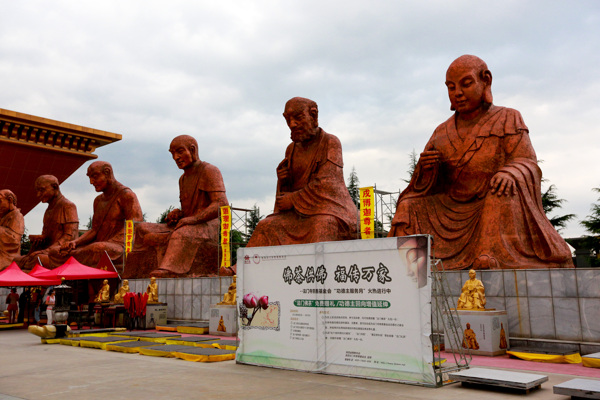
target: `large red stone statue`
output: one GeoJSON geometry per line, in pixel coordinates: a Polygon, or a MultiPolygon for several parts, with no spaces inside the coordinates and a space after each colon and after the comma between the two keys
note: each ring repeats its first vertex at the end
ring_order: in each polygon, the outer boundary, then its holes
{"type": "Polygon", "coordinates": [[[48,204],[43,220],[43,227],[41,235],[29,235],[31,246],[29,253],[25,256],[14,259],[23,270],[31,270],[39,259],[44,266],[50,265],[48,254],[50,249],[59,250],[62,245],[74,240],[78,237],[78,228],[79,222],[76,205],[64,197],[60,191],[58,179],[54,176],[50,175],[44,175],[37,178],[35,182],[36,194],[39,201],[48,204]]]}
{"type": "Polygon", "coordinates": [[[0,270],[2,270],[11,264],[14,258],[19,255],[21,246],[21,239],[25,228],[23,216],[17,206],[17,199],[15,194],[8,189],[0,190],[0,270]]]}
{"type": "Polygon", "coordinates": [[[485,63],[475,56],[465,55],[453,61],[446,74],[446,85],[454,115],[437,127],[421,155],[409,185],[400,195],[389,236],[401,236],[415,234],[431,234],[434,238],[434,255],[443,260],[445,269],[534,268],[573,267],[568,246],[547,219],[542,208],[540,183],[542,176],[526,127],[519,112],[513,109],[492,105],[492,76],[485,63]]]}
{"type": "Polygon", "coordinates": [[[121,263],[124,247],[124,220],[142,221],[143,217],[140,205],[134,192],[117,181],[114,176],[112,166],[107,162],[97,161],[88,166],[87,175],[96,191],[103,193],[95,198],[93,208],[92,227],[81,236],[71,241],[64,243],[59,249],[51,248],[49,254],[52,269],[61,266],[71,255],[82,264],[95,267],[105,250],[114,263],[121,263]]]}
{"type": "Polygon", "coordinates": [[[277,168],[278,180],[274,213],[268,216],[257,225],[246,247],[270,246],[356,239],[358,211],[351,198],[344,182],[342,148],[338,138],[322,130],[318,124],[318,106],[313,100],[295,97],[286,103],[283,115],[291,131],[292,143],[287,147],[284,159],[277,168]]]}
{"type": "MultiPolygon", "coordinates": [[[[182,135],[172,140],[169,150],[176,164],[184,172],[179,181],[181,209],[172,210],[167,217],[167,224],[142,223],[137,226],[138,234],[143,243],[135,249],[142,252],[154,249],[156,253],[158,268],[148,274],[155,277],[178,276],[197,276],[216,275],[219,269],[219,208],[228,204],[223,178],[218,168],[199,159],[198,146],[197,142],[192,136],[182,135]]],[[[134,267],[143,275],[149,275],[143,271],[143,265],[134,267]]]]}

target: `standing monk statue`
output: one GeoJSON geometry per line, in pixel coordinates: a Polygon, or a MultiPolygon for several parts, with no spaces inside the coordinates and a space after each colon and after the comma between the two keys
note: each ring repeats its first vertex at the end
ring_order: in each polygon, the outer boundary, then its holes
{"type": "Polygon", "coordinates": [[[34,268],[39,257],[39,259],[42,265],[47,266],[51,264],[48,256],[50,249],[59,250],[62,245],[77,238],[79,222],[76,205],[64,197],[60,191],[58,179],[54,176],[50,175],[44,175],[37,178],[35,182],[35,186],[37,198],[43,203],[49,204],[44,214],[42,235],[29,235],[31,247],[27,256],[19,257],[15,260],[22,269],[26,270],[30,270],[34,268]]]}
{"type": "Polygon", "coordinates": [[[318,105],[312,100],[296,97],[286,103],[283,115],[291,132],[292,143],[287,147],[284,159],[277,168],[278,180],[274,213],[259,222],[254,231],[246,247],[270,246],[356,239],[358,211],[351,198],[344,182],[342,148],[340,141],[336,136],[327,133],[318,126],[318,105]]]}
{"type": "Polygon", "coordinates": [[[14,258],[20,254],[21,244],[21,239],[24,233],[25,228],[23,216],[17,206],[17,199],[15,194],[8,189],[0,190],[0,270],[2,270],[11,264],[14,258]]]}
{"type": "Polygon", "coordinates": [[[96,161],[89,166],[87,172],[91,184],[100,195],[95,198],[93,208],[92,227],[80,237],[65,243],[58,249],[50,249],[49,254],[50,261],[53,268],[60,266],[71,256],[84,265],[95,267],[105,250],[113,262],[118,263],[122,260],[124,248],[124,220],[142,221],[143,217],[141,208],[137,198],[132,190],[118,182],[114,176],[112,167],[108,162],[96,161]]]}
{"type": "Polygon", "coordinates": [[[400,195],[389,236],[404,236],[414,234],[431,234],[434,238],[435,256],[443,260],[445,269],[495,269],[573,267],[571,255],[567,245],[550,223],[543,210],[541,200],[541,171],[525,125],[519,112],[513,109],[492,105],[492,76],[484,61],[474,56],[466,55],[458,58],[450,66],[446,74],[446,85],[454,115],[437,127],[421,155],[409,185],[400,195]]]}
{"type": "Polygon", "coordinates": [[[158,261],[158,268],[149,274],[156,277],[179,276],[187,274],[202,275],[209,275],[218,273],[219,235],[219,208],[228,204],[223,178],[218,168],[199,159],[198,143],[192,136],[182,135],[172,139],[169,150],[177,166],[183,173],[179,180],[181,209],[175,209],[167,215],[167,226],[156,224],[141,224],[139,229],[143,237],[144,245],[155,247],[158,261]]]}

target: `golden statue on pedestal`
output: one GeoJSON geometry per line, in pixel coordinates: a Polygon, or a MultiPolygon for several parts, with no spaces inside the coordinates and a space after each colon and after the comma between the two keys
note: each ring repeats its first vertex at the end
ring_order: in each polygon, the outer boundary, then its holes
{"type": "Polygon", "coordinates": [[[231,284],[228,289],[228,292],[224,294],[223,301],[217,304],[220,305],[235,305],[236,303],[236,275],[233,275],[233,280],[231,284]]]}
{"type": "Polygon", "coordinates": [[[156,277],[151,277],[150,282],[150,284],[148,285],[146,293],[148,294],[148,303],[157,303],[159,302],[158,297],[158,285],[156,281],[156,277]]]}
{"type": "Polygon", "coordinates": [[[129,284],[127,279],[124,279],[122,285],[119,289],[119,291],[115,294],[114,301],[115,303],[122,304],[124,303],[124,298],[125,294],[129,292],[129,284]]]}
{"type": "Polygon", "coordinates": [[[462,310],[485,310],[485,306],[486,302],[484,285],[480,280],[476,279],[476,273],[472,268],[469,272],[469,278],[462,287],[462,291],[457,304],[457,309],[462,310]]]}
{"type": "Polygon", "coordinates": [[[102,286],[95,299],[95,302],[99,303],[102,302],[109,302],[110,298],[110,287],[107,279],[105,279],[102,286]]]}

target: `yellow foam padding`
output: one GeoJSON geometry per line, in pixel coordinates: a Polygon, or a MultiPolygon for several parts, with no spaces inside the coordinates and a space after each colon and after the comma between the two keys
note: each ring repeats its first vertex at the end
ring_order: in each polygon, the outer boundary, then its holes
{"type": "Polygon", "coordinates": [[[199,327],[193,327],[179,326],[177,327],[177,331],[178,333],[191,334],[207,334],[209,330],[208,327],[203,327],[205,328],[199,327]]]}
{"type": "Polygon", "coordinates": [[[80,347],[92,348],[103,349],[101,350],[106,350],[106,346],[110,344],[114,344],[119,343],[132,341],[130,340],[126,340],[110,342],[111,343],[101,342],[89,341],[85,340],[81,340],[80,343],[80,347]]]}
{"type": "Polygon", "coordinates": [[[151,342],[156,343],[160,343],[165,344],[167,340],[168,339],[164,337],[162,338],[155,338],[139,337],[139,341],[151,342]]]}
{"type": "Polygon", "coordinates": [[[46,339],[42,338],[41,340],[42,344],[60,344],[60,340],[62,339],[55,339],[57,338],[51,339],[46,339]]]}
{"type": "Polygon", "coordinates": [[[600,368],[600,359],[596,358],[592,358],[582,357],[582,363],[584,367],[599,368],[600,368]]]}
{"type": "Polygon", "coordinates": [[[446,362],[448,360],[446,359],[442,359],[440,360],[432,362],[434,363],[429,363],[435,366],[439,366],[446,362]]]}
{"type": "Polygon", "coordinates": [[[6,329],[19,327],[23,327],[23,323],[16,323],[14,324],[0,324],[0,329],[6,329]]]}
{"type": "Polygon", "coordinates": [[[173,352],[167,351],[162,351],[158,349],[154,349],[146,347],[140,347],[139,350],[139,354],[150,356],[160,357],[164,357],[173,358],[174,356],[173,352]]]}
{"type": "Polygon", "coordinates": [[[581,354],[577,353],[568,355],[555,355],[547,354],[527,353],[521,352],[507,351],[507,354],[511,355],[518,358],[529,361],[541,362],[552,363],[564,363],[577,364],[582,362],[581,354]]]}
{"type": "Polygon", "coordinates": [[[237,351],[237,346],[225,345],[217,343],[213,343],[212,346],[213,347],[218,349],[234,351],[237,351]]]}
{"type": "Polygon", "coordinates": [[[154,328],[158,331],[162,331],[177,332],[177,327],[175,326],[157,326],[154,328]]]}
{"type": "Polygon", "coordinates": [[[230,360],[235,360],[235,354],[217,355],[200,355],[174,352],[174,357],[182,359],[187,361],[200,362],[214,362],[230,360]]]}
{"type": "Polygon", "coordinates": [[[61,345],[69,345],[74,347],[78,347],[80,344],[78,340],[77,340],[59,339],[61,345]]]}
{"type": "Polygon", "coordinates": [[[185,341],[178,339],[166,339],[165,345],[183,345],[194,346],[198,343],[197,342],[193,342],[185,341]]]}
{"type": "Polygon", "coordinates": [[[139,353],[139,351],[140,347],[126,347],[118,346],[113,343],[114,344],[107,344],[106,349],[108,351],[115,351],[125,353],[139,353]]]}
{"type": "MultiPolygon", "coordinates": [[[[216,347],[213,345],[216,343],[212,342],[208,341],[209,342],[198,342],[194,344],[195,347],[208,348],[212,348],[216,347]]],[[[217,348],[219,348],[218,346],[217,348]]]]}
{"type": "Polygon", "coordinates": [[[68,335],[70,337],[85,337],[89,336],[102,337],[108,337],[110,332],[104,332],[102,333],[76,333],[68,335]]]}

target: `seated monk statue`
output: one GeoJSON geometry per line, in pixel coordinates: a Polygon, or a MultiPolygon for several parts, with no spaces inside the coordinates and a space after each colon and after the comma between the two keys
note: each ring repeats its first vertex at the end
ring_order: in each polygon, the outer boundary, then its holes
{"type": "Polygon", "coordinates": [[[124,298],[125,294],[129,292],[129,283],[127,279],[124,279],[121,286],[118,291],[115,295],[114,300],[115,303],[122,304],[124,303],[124,298]]]}
{"type": "Polygon", "coordinates": [[[472,310],[484,310],[486,302],[484,285],[480,280],[476,279],[476,272],[472,268],[469,272],[469,278],[463,286],[457,305],[457,309],[472,310]]]}
{"type": "Polygon", "coordinates": [[[21,239],[24,233],[25,228],[23,216],[17,206],[17,197],[12,191],[5,189],[0,191],[0,270],[4,269],[11,264],[14,258],[19,256],[21,247],[21,239]]]}
{"type": "Polygon", "coordinates": [[[571,254],[567,245],[547,219],[541,203],[541,171],[525,125],[519,112],[513,109],[492,105],[492,76],[484,61],[474,56],[464,55],[453,61],[446,73],[446,85],[454,115],[437,127],[421,155],[409,184],[399,197],[389,236],[405,236],[415,234],[433,234],[435,255],[442,260],[445,269],[496,269],[573,267],[571,254]]]}
{"type": "Polygon", "coordinates": [[[58,179],[54,176],[50,175],[42,175],[36,179],[35,184],[36,193],[38,200],[48,205],[43,218],[43,226],[41,235],[29,235],[31,246],[28,255],[17,257],[15,260],[20,267],[24,270],[30,270],[34,268],[39,258],[41,265],[46,266],[50,265],[48,254],[51,248],[55,250],[59,250],[61,246],[70,241],[75,240],[78,236],[78,226],[79,222],[76,205],[64,197],[60,191],[58,179]]]}
{"type": "Polygon", "coordinates": [[[236,275],[233,275],[233,280],[231,284],[228,289],[228,292],[224,294],[223,301],[218,303],[218,305],[236,305],[236,275]]]}
{"type": "Polygon", "coordinates": [[[141,207],[135,194],[127,187],[118,182],[114,176],[112,166],[107,162],[97,161],[88,166],[87,175],[96,192],[103,192],[94,199],[93,210],[92,227],[80,237],[62,244],[60,248],[51,248],[48,253],[51,267],[55,268],[63,264],[71,256],[84,265],[95,267],[99,262],[105,250],[115,265],[121,262],[124,249],[124,220],[142,221],[143,217],[141,207]]]}
{"type": "Polygon", "coordinates": [[[148,294],[148,298],[147,303],[158,303],[158,285],[156,281],[156,277],[151,277],[150,282],[150,284],[148,285],[146,293],[148,294]]]}
{"type": "Polygon", "coordinates": [[[287,146],[284,159],[277,168],[278,179],[274,212],[258,223],[246,247],[272,246],[356,239],[358,211],[350,196],[344,181],[342,147],[338,138],[325,132],[318,124],[318,108],[315,102],[308,99],[296,97],[286,103],[283,115],[291,132],[292,143],[287,146]]]}
{"type": "Polygon", "coordinates": [[[194,275],[204,276],[217,274],[219,254],[219,208],[228,204],[223,178],[218,168],[199,159],[198,143],[192,136],[182,135],[173,139],[169,150],[177,166],[183,173],[179,180],[181,209],[175,209],[167,215],[167,225],[161,224],[143,223],[138,225],[138,233],[142,239],[140,250],[150,247],[155,249],[159,267],[149,275],[160,277],[194,275]]]}
{"type": "Polygon", "coordinates": [[[94,301],[98,303],[103,302],[108,302],[110,299],[110,287],[106,278],[103,282],[103,284],[94,301]]]}

